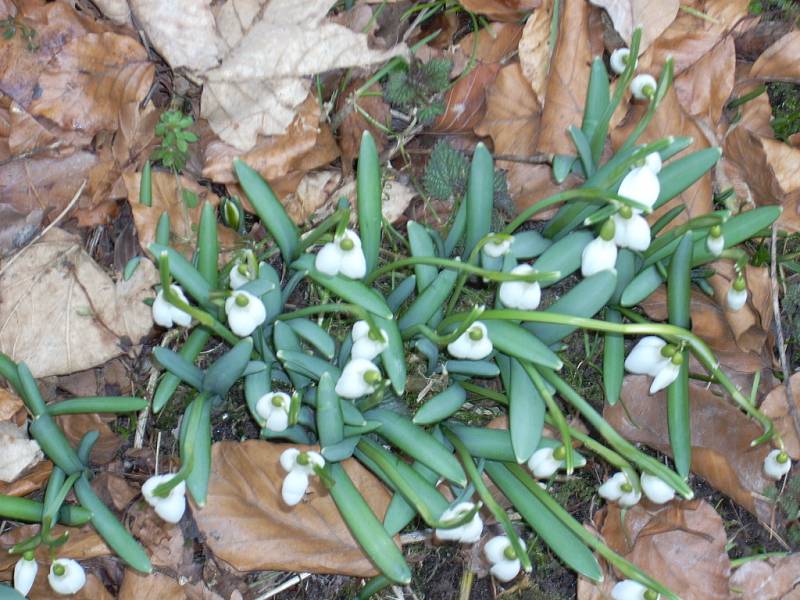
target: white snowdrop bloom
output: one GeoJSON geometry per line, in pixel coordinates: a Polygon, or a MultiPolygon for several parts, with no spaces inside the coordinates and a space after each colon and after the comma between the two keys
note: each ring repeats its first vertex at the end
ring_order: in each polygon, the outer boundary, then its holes
{"type": "Polygon", "coordinates": [[[677,378],[683,358],[674,346],[669,345],[663,340],[656,336],[645,336],[636,344],[629,354],[624,363],[625,369],[632,373],[649,375],[654,378],[650,388],[650,394],[653,394],[669,385],[677,378]]]}
{"type": "Polygon", "coordinates": [[[353,358],[345,366],[340,377],[336,383],[335,390],[340,397],[350,399],[356,399],[375,391],[382,378],[379,369],[370,361],[363,358],[353,358]]]}
{"type": "Polygon", "coordinates": [[[611,596],[613,600],[657,600],[659,596],[656,592],[650,590],[645,586],[638,582],[626,579],[617,583],[612,589],[611,596]]]}
{"type": "Polygon", "coordinates": [[[351,359],[360,358],[372,360],[384,351],[388,345],[388,336],[385,330],[380,329],[380,339],[375,339],[379,337],[370,330],[369,324],[366,321],[362,320],[356,322],[353,326],[351,334],[353,342],[351,353],[351,359]]]}
{"type": "MultiPolygon", "coordinates": [[[[175,325],[187,327],[191,324],[191,316],[187,313],[169,303],[164,297],[162,289],[157,294],[152,306],[153,319],[156,324],[169,329],[175,325]]],[[[171,284],[171,290],[179,299],[189,305],[189,302],[180,286],[176,284],[171,284]]]]}
{"type": "Polygon", "coordinates": [[[52,563],[48,578],[49,585],[58,595],[69,595],[77,593],[86,584],[86,576],[83,568],[79,563],[71,559],[59,558],[52,563]]]}
{"type": "Polygon", "coordinates": [[[244,257],[237,258],[234,262],[229,275],[230,285],[231,289],[235,290],[256,279],[258,273],[249,267],[255,264],[255,259],[251,250],[247,250],[244,257]]]}
{"type": "Polygon", "coordinates": [[[287,429],[289,420],[289,415],[291,404],[291,397],[287,394],[283,392],[271,392],[262,396],[256,403],[255,411],[265,422],[267,429],[274,432],[281,432],[287,429]]]}
{"type": "Polygon", "coordinates": [[[633,486],[623,472],[618,472],[605,482],[597,489],[600,496],[611,502],[615,502],[625,509],[638,503],[641,498],[641,492],[635,490],[633,486]]]}
{"type": "Polygon", "coordinates": [[[711,254],[715,256],[720,256],[724,250],[725,242],[721,227],[719,225],[715,225],[710,228],[708,237],[706,239],[706,247],[711,254]]]}
{"type": "Polygon", "coordinates": [[[619,48],[614,50],[610,56],[610,65],[612,70],[617,74],[622,74],[625,70],[627,64],[630,59],[630,50],[627,48],[619,48]]]}
{"type": "MultiPolygon", "coordinates": [[[[632,169],[623,179],[617,192],[618,195],[652,208],[658,199],[660,192],[660,183],[656,174],[647,164],[632,169]]],[[[632,208],[634,214],[641,214],[640,209],[632,208]]]]}
{"type": "Polygon", "coordinates": [[[28,558],[28,552],[15,565],[14,569],[13,580],[14,589],[24,596],[27,596],[31,589],[38,571],[38,564],[31,552],[28,558]]]}
{"type": "Polygon", "coordinates": [[[662,167],[662,161],[661,156],[659,152],[654,152],[647,155],[645,159],[645,166],[651,170],[654,174],[658,174],[662,167]]]}
{"type": "Polygon", "coordinates": [[[639,100],[645,100],[650,98],[654,94],[657,87],[657,81],[652,75],[646,74],[640,74],[633,78],[630,85],[631,92],[634,97],[639,100]]]}
{"type": "Polygon", "coordinates": [[[516,577],[520,570],[521,564],[515,553],[508,537],[504,536],[498,536],[489,540],[484,546],[484,553],[487,559],[492,565],[489,572],[498,580],[502,582],[506,582],[510,581],[516,577]]]}
{"type": "Polygon", "coordinates": [[[627,248],[638,251],[642,251],[647,250],[651,242],[651,234],[650,227],[646,219],[640,215],[634,213],[631,209],[629,217],[622,216],[622,211],[612,216],[615,226],[614,243],[620,248],[627,248]]]}
{"type": "Polygon", "coordinates": [[[651,501],[657,504],[664,504],[672,500],[675,496],[675,490],[659,477],[646,473],[642,473],[640,479],[642,490],[647,498],[651,501]]]}
{"type": "Polygon", "coordinates": [[[482,252],[491,258],[498,258],[506,255],[510,251],[513,240],[513,237],[509,236],[505,239],[502,239],[496,242],[492,241],[487,242],[482,248],[482,252]]]}
{"type": "Polygon", "coordinates": [[[315,266],[317,270],[324,274],[332,276],[340,274],[353,279],[362,279],[366,273],[366,261],[359,236],[352,229],[346,229],[341,236],[336,236],[333,242],[326,243],[317,254],[315,260],[315,266]]]}
{"type": "Polygon", "coordinates": [[[737,311],[741,309],[745,304],[747,302],[748,294],[746,283],[743,276],[739,275],[732,283],[727,294],[727,304],[730,310],[737,311]]]}
{"type": "MultiPolygon", "coordinates": [[[[539,282],[513,281],[507,281],[501,283],[498,294],[499,298],[503,305],[509,308],[524,310],[535,310],[539,305],[541,298],[541,288],[539,282]]],[[[512,269],[511,273],[515,275],[528,275],[536,271],[530,264],[520,264],[512,269]]]]}
{"type": "Polygon", "coordinates": [[[237,291],[225,300],[225,310],[228,320],[228,324],[232,332],[240,337],[246,337],[252,334],[266,319],[266,310],[261,299],[250,293],[245,291],[237,291]]]}
{"type": "Polygon", "coordinates": [[[302,452],[296,448],[288,448],[280,455],[280,464],[287,473],[282,485],[282,498],[287,505],[294,506],[301,501],[309,486],[309,478],[315,474],[315,467],[324,468],[325,461],[321,454],[311,451],[302,452]]]}
{"type": "Polygon", "coordinates": [[[588,277],[604,270],[614,270],[617,258],[617,246],[614,241],[613,236],[609,239],[603,239],[602,234],[590,242],[583,250],[581,260],[581,272],[584,277],[588,277]]]}
{"type": "Polygon", "coordinates": [[[565,464],[563,447],[554,448],[548,447],[544,447],[535,451],[528,461],[528,467],[537,479],[547,479],[553,475],[565,464]]]}
{"type": "Polygon", "coordinates": [[[778,481],[791,470],[791,461],[787,453],[779,449],[774,449],[765,457],[764,464],[764,471],[767,476],[778,481]]]}
{"type": "Polygon", "coordinates": [[[485,358],[492,352],[493,348],[492,342],[489,338],[486,326],[481,321],[475,321],[470,327],[455,340],[448,344],[447,348],[449,353],[455,358],[471,360],[479,360],[485,358]]]}
{"type": "MultiPolygon", "coordinates": [[[[477,510],[471,521],[457,527],[446,529],[436,529],[434,533],[439,540],[456,541],[466,544],[471,544],[477,542],[480,538],[483,528],[483,523],[477,510]]],[[[464,516],[476,507],[472,502],[461,502],[455,506],[446,510],[442,513],[441,520],[444,521],[455,520],[464,516]]]]}
{"type": "Polygon", "coordinates": [[[186,487],[185,481],[179,482],[176,486],[171,489],[166,497],[161,497],[154,494],[155,489],[160,485],[169,481],[175,476],[174,472],[169,474],[155,475],[150,477],[142,486],[142,493],[145,500],[149,505],[153,507],[157,515],[166,522],[173,523],[178,523],[181,519],[185,511],[186,505],[185,495],[186,487]]]}

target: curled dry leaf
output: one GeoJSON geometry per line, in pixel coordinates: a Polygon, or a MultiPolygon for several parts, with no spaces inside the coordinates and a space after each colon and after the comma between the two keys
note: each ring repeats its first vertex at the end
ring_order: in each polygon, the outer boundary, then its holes
{"type": "Polygon", "coordinates": [[[31,469],[21,477],[10,483],[5,484],[0,482],[0,494],[12,496],[25,496],[39,490],[45,483],[48,479],[52,471],[53,466],[51,462],[46,460],[41,460],[31,469]]]}
{"type": "Polygon", "coordinates": [[[773,557],[763,560],[753,560],[746,563],[734,571],[730,579],[730,586],[731,598],[745,600],[791,600],[797,598],[798,586],[797,576],[800,571],[800,554],[796,553],[781,557],[773,557]]]}
{"type": "Polygon", "coordinates": [[[554,0],[544,0],[539,8],[534,11],[525,24],[518,46],[519,60],[525,77],[529,82],[537,98],[543,98],[545,95],[551,55],[553,50],[550,46],[550,37],[552,17],[554,6],[554,0]]]}
{"type": "Polygon", "coordinates": [[[0,278],[0,350],[7,353],[16,361],[25,361],[36,377],[69,373],[98,365],[126,352],[151,330],[152,324],[151,309],[142,301],[152,295],[151,287],[157,280],[155,269],[149,261],[142,261],[130,279],[114,283],[83,249],[79,238],[55,227],[4,270],[0,278]]]}
{"type": "Polygon", "coordinates": [[[324,217],[333,212],[336,199],[335,193],[340,187],[342,177],[340,172],[332,170],[322,170],[308,173],[301,180],[295,192],[288,194],[283,200],[285,209],[294,222],[300,224],[309,222],[324,217]]]}
{"type": "MultiPolygon", "coordinates": [[[[794,425],[793,419],[789,413],[786,389],[785,384],[781,383],[773,388],[765,397],[760,407],[763,413],[772,419],[785,444],[786,451],[795,461],[800,460],[800,439],[794,425]]],[[[793,400],[797,410],[800,411],[800,373],[795,373],[790,378],[793,400]]]]}
{"type": "MultiPolygon", "coordinates": [[[[285,473],[279,465],[279,456],[288,446],[255,440],[241,442],[219,442],[212,446],[212,467],[207,505],[202,509],[193,506],[194,517],[209,549],[219,558],[241,571],[262,570],[285,570],[343,574],[365,577],[376,574],[375,568],[364,555],[342,520],[332,500],[318,480],[313,482],[306,500],[291,509],[283,503],[280,490],[285,473]]],[[[356,461],[348,460],[342,464],[378,517],[382,518],[389,501],[389,495],[383,486],[356,461]]]]}
{"type": "Polygon", "coordinates": [[[733,38],[729,36],[725,38],[675,79],[675,88],[679,101],[688,114],[699,117],[712,126],[719,122],[724,108],[733,90],[736,60],[735,48],[733,38]]]}
{"type": "Polygon", "coordinates": [[[0,204],[0,251],[0,258],[12,254],[28,242],[38,233],[43,216],[43,211],[39,208],[26,213],[19,211],[9,204],[0,204]]]}
{"type": "Polygon", "coordinates": [[[679,0],[590,0],[592,4],[604,8],[608,13],[616,30],[629,46],[635,26],[642,26],[642,37],[640,45],[640,54],[670,26],[677,16],[679,7],[679,0]]]}
{"type": "Polygon", "coordinates": [[[180,525],[168,523],[156,515],[154,510],[142,500],[133,504],[129,512],[130,517],[129,526],[131,532],[144,546],[154,567],[167,570],[183,577],[190,577],[194,574],[193,567],[193,547],[191,543],[187,544],[180,525]]]}
{"type": "Polygon", "coordinates": [[[24,410],[24,405],[21,399],[14,393],[8,390],[0,388],[0,422],[9,421],[13,420],[20,410],[24,410]]]}
{"type": "Polygon", "coordinates": [[[800,83],[800,31],[792,31],[782,37],[768,48],[764,52],[753,65],[750,73],[752,77],[767,80],[776,80],[800,83]]]}
{"type": "Polygon", "coordinates": [[[737,345],[745,351],[757,351],[765,346],[770,333],[773,316],[769,270],[767,267],[746,266],[745,273],[748,291],[747,305],[738,311],[731,311],[727,304],[727,294],[736,276],[732,261],[715,261],[711,266],[716,272],[709,280],[718,304],[723,308],[725,318],[734,335],[737,345]]]}
{"type": "Polygon", "coordinates": [[[0,481],[8,483],[14,481],[26,470],[37,463],[43,458],[43,454],[37,442],[28,438],[25,430],[8,421],[2,421],[0,425],[0,447],[4,450],[0,456],[0,481]]]}
{"type": "MultiPolygon", "coordinates": [[[[690,414],[692,449],[691,471],[707,480],[710,485],[764,521],[769,522],[771,506],[760,498],[770,482],[762,473],[764,459],[770,450],[765,444],[752,448],[749,443],[762,433],[759,426],[729,402],[715,395],[703,386],[690,384],[690,414]]],[[[671,452],[668,436],[665,391],[649,396],[650,378],[645,376],[625,376],[621,402],[604,408],[603,416],[618,432],[630,441],[644,444],[666,454],[671,452]]]]}
{"type": "Polygon", "coordinates": [[[543,0],[459,0],[462,6],[467,10],[474,13],[482,14],[495,21],[508,21],[515,22],[519,21],[524,14],[540,6],[543,0]]]}

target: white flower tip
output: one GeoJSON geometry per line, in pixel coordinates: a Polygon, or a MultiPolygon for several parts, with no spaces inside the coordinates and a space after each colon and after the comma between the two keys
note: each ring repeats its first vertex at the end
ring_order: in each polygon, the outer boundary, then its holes
{"type": "Polygon", "coordinates": [[[642,473],[640,478],[642,490],[649,500],[657,504],[664,504],[675,498],[675,490],[660,478],[656,476],[646,473],[642,473]]]}
{"type": "Polygon", "coordinates": [[[56,560],[52,563],[48,579],[50,586],[57,594],[64,595],[69,595],[77,593],[86,584],[86,576],[83,568],[77,561],[70,559],[61,558],[56,560]]]}
{"type": "Polygon", "coordinates": [[[632,580],[624,580],[617,583],[613,588],[611,594],[612,600],[644,600],[648,588],[640,583],[632,580]]]}
{"type": "Polygon", "coordinates": [[[632,95],[639,100],[645,100],[649,98],[646,92],[650,89],[655,90],[657,86],[657,82],[653,76],[648,74],[640,74],[633,78],[630,86],[632,95]]]}
{"type": "Polygon", "coordinates": [[[15,564],[14,570],[13,581],[14,588],[24,596],[27,596],[33,584],[38,571],[38,564],[35,559],[29,560],[22,558],[15,564]]]}
{"type": "Polygon", "coordinates": [[[779,480],[791,470],[791,461],[787,453],[779,449],[774,449],[765,457],[764,464],[764,471],[767,476],[775,480],[779,480]]]}
{"type": "Polygon", "coordinates": [[[732,311],[737,311],[744,307],[747,301],[748,295],[747,288],[740,291],[735,289],[732,284],[728,291],[726,299],[728,308],[732,311]]]}
{"type": "Polygon", "coordinates": [[[169,473],[170,474],[155,475],[150,477],[142,486],[142,494],[146,502],[153,507],[157,515],[165,521],[172,523],[176,523],[180,521],[185,511],[186,505],[185,495],[186,487],[185,481],[181,481],[171,489],[167,496],[163,497],[154,495],[155,490],[159,485],[169,482],[177,474],[169,473]]]}

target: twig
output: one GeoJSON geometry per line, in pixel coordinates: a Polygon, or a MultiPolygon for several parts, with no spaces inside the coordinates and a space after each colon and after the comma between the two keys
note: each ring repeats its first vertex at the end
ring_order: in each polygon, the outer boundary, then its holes
{"type": "Polygon", "coordinates": [[[292,587],[310,576],[310,573],[301,573],[293,577],[277,587],[256,598],[255,600],[267,600],[292,587]]]}
{"type": "Polygon", "coordinates": [[[777,223],[773,223],[771,235],[771,267],[770,272],[772,301],[775,320],[775,324],[778,350],[781,368],[783,373],[786,392],[786,399],[788,411],[792,418],[796,434],[800,439],[800,414],[794,401],[791,382],[791,376],[786,355],[785,346],[785,341],[782,327],[778,289],[777,270],[777,223]]]}
{"type": "Polygon", "coordinates": [[[70,211],[77,202],[86,186],[87,180],[84,180],[77,191],[74,196],[68,204],[54,220],[49,224],[37,235],[33,238],[6,262],[0,269],[0,276],[6,271],[10,265],[34,244],[40,240],[48,231],[58,224],[63,217],[70,211]]]}

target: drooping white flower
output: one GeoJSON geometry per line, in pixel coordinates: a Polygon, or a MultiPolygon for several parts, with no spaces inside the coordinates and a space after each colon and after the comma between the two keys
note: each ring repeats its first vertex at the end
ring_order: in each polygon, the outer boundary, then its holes
{"type": "Polygon", "coordinates": [[[362,320],[356,322],[353,326],[351,334],[353,342],[351,353],[351,359],[360,358],[372,360],[384,351],[388,345],[388,336],[385,330],[380,329],[380,339],[376,339],[378,336],[371,331],[369,325],[366,321],[362,320]]]}
{"type": "Polygon", "coordinates": [[[317,254],[315,260],[315,266],[318,271],[331,276],[340,274],[353,279],[362,279],[366,273],[366,261],[359,236],[352,229],[346,229],[341,236],[336,236],[333,242],[326,243],[317,254]]]}
{"type": "Polygon", "coordinates": [[[291,404],[291,397],[287,394],[283,392],[271,392],[264,395],[257,401],[255,409],[257,414],[265,421],[267,429],[274,432],[281,432],[287,429],[289,420],[289,415],[291,404]]]}
{"type": "Polygon", "coordinates": [[[706,239],[706,247],[711,254],[715,256],[720,256],[724,250],[725,242],[721,227],[719,225],[715,225],[710,228],[708,237],[706,239]]]}
{"type": "Polygon", "coordinates": [[[520,570],[521,564],[515,553],[508,537],[504,536],[498,536],[489,540],[484,546],[484,553],[487,559],[492,565],[489,572],[497,579],[502,582],[506,582],[510,581],[516,577],[520,570]]]}
{"type": "MultiPolygon", "coordinates": [[[[502,282],[499,288],[499,299],[506,307],[515,309],[526,310],[535,310],[539,305],[541,298],[541,288],[539,282],[513,281],[502,282]]],[[[530,264],[520,264],[512,269],[511,273],[515,275],[528,275],[536,271],[530,264]]]]}
{"type": "Polygon", "coordinates": [[[629,218],[624,217],[621,211],[613,216],[615,227],[614,243],[620,248],[628,248],[638,251],[643,251],[647,249],[651,242],[651,233],[649,224],[645,218],[631,210],[629,218]]]}
{"type": "Polygon", "coordinates": [[[764,464],[764,471],[767,476],[778,481],[791,470],[791,461],[787,453],[779,449],[774,449],[765,457],[764,464]]]}
{"type": "Polygon", "coordinates": [[[625,509],[638,503],[641,498],[641,492],[635,490],[635,489],[623,472],[617,472],[597,489],[600,496],[611,502],[615,502],[625,509]]]}
{"type": "Polygon", "coordinates": [[[498,258],[506,255],[510,251],[513,240],[513,237],[509,236],[507,238],[496,241],[490,241],[484,244],[482,250],[489,258],[498,258]]]}
{"type": "Polygon", "coordinates": [[[553,475],[565,464],[563,447],[554,448],[548,447],[544,447],[535,451],[528,461],[528,467],[537,479],[547,479],[553,475]]]}
{"type": "Polygon", "coordinates": [[[282,485],[282,498],[287,505],[294,506],[300,502],[308,489],[310,477],[315,474],[315,467],[323,468],[325,464],[325,460],[319,453],[312,451],[301,452],[298,448],[288,448],[280,455],[280,464],[287,473],[282,485]]]}
{"type": "MultiPolygon", "coordinates": [[[[617,192],[619,196],[635,201],[648,207],[652,208],[658,199],[660,192],[660,183],[656,174],[646,163],[631,170],[623,179],[617,192]]],[[[639,214],[641,210],[633,208],[634,214],[639,214]]]]}
{"type": "Polygon", "coordinates": [[[649,168],[654,174],[658,174],[662,167],[662,159],[660,153],[656,152],[652,152],[646,156],[645,161],[645,166],[649,168]]]}
{"type": "MultiPolygon", "coordinates": [[[[153,319],[156,324],[169,329],[175,325],[187,327],[191,324],[191,316],[187,313],[169,303],[164,297],[163,290],[159,290],[152,306],[153,319]]],[[[171,290],[179,299],[188,304],[189,302],[180,286],[176,284],[171,284],[171,290]]]]}
{"type": "Polygon", "coordinates": [[[225,310],[228,320],[228,324],[232,332],[240,337],[246,337],[252,334],[266,319],[266,310],[261,299],[250,293],[245,291],[237,291],[225,300],[225,310]]]}
{"type": "Polygon", "coordinates": [[[230,285],[231,289],[235,290],[252,281],[257,277],[257,273],[250,267],[255,264],[255,258],[251,250],[247,250],[244,257],[237,258],[234,262],[229,275],[230,285]]]}
{"type": "Polygon", "coordinates": [[[86,584],[86,576],[83,568],[79,563],[71,559],[59,558],[52,563],[48,577],[48,581],[51,588],[59,595],[69,595],[77,593],[86,584]]]}
{"type": "Polygon", "coordinates": [[[609,239],[603,239],[602,234],[590,242],[583,250],[581,260],[581,272],[584,277],[588,277],[604,270],[614,270],[617,258],[617,246],[614,241],[613,236],[609,239]]]}
{"type": "Polygon", "coordinates": [[[630,85],[631,92],[634,97],[639,100],[645,100],[650,98],[654,94],[657,87],[657,82],[653,76],[648,74],[640,74],[633,78],[630,85]]]}
{"type": "Polygon", "coordinates": [[[646,473],[642,473],[640,479],[642,490],[647,498],[654,503],[659,504],[664,504],[672,500],[675,496],[675,490],[659,477],[646,473]]]}
{"type": "Polygon", "coordinates": [[[455,358],[472,360],[479,360],[485,358],[492,352],[493,348],[492,342],[489,338],[486,326],[481,321],[475,321],[470,327],[455,340],[448,344],[447,348],[449,353],[455,358]]]}
{"type": "Polygon", "coordinates": [[[375,391],[382,378],[379,369],[370,361],[363,358],[356,358],[350,360],[345,366],[340,377],[336,383],[335,390],[340,397],[350,399],[356,399],[375,391]]]}
{"type": "Polygon", "coordinates": [[[610,65],[613,71],[617,74],[622,74],[624,71],[630,58],[630,50],[627,48],[618,48],[611,53],[610,60],[610,65]]]}
{"type": "Polygon", "coordinates": [[[611,592],[611,596],[613,600],[646,600],[657,599],[658,595],[653,593],[645,586],[640,583],[633,580],[626,579],[615,584],[611,592]]]}
{"type": "Polygon", "coordinates": [[[675,347],[667,344],[664,340],[656,336],[644,336],[634,347],[629,354],[624,363],[625,369],[632,373],[649,375],[654,378],[650,388],[651,395],[671,384],[678,376],[683,357],[681,353],[676,351],[675,347]]]}
{"type": "Polygon", "coordinates": [[[38,571],[38,564],[32,554],[27,558],[24,556],[15,564],[13,578],[13,582],[14,588],[24,596],[27,596],[31,589],[38,571]]]}
{"type": "MultiPolygon", "coordinates": [[[[442,529],[436,528],[435,533],[436,537],[441,540],[456,541],[466,544],[471,544],[477,542],[480,538],[483,528],[483,523],[477,510],[471,521],[457,527],[446,529],[442,529]]],[[[462,502],[442,512],[441,520],[444,521],[456,520],[464,516],[476,507],[472,502],[462,502]]]]}
{"type": "Polygon", "coordinates": [[[748,294],[746,282],[743,276],[740,273],[732,283],[727,294],[727,304],[730,310],[737,311],[741,309],[745,304],[747,302],[748,294]]]}
{"type": "Polygon", "coordinates": [[[178,523],[181,519],[185,511],[186,505],[185,495],[186,487],[185,481],[182,481],[170,490],[166,497],[158,496],[154,494],[155,489],[160,485],[168,482],[176,476],[173,472],[169,474],[155,475],[150,477],[142,486],[142,493],[145,500],[149,505],[153,507],[157,515],[166,522],[173,523],[178,523]]]}

